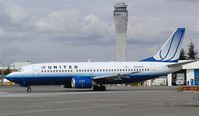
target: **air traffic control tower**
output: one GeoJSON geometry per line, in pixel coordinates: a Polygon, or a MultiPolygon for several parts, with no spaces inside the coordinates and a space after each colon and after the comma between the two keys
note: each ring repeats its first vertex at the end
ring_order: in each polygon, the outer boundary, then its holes
{"type": "Polygon", "coordinates": [[[123,2],[117,2],[114,6],[115,9],[113,13],[114,15],[114,19],[116,34],[116,60],[119,62],[125,62],[126,60],[127,55],[126,54],[127,50],[126,45],[126,38],[127,26],[128,16],[127,5],[123,2]]]}

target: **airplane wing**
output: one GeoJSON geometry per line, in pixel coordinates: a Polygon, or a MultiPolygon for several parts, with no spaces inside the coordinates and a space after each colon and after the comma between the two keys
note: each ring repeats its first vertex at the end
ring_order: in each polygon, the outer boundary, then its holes
{"type": "Polygon", "coordinates": [[[131,72],[129,73],[120,73],[108,75],[96,76],[93,78],[94,80],[103,79],[114,79],[112,80],[124,78],[129,78],[128,75],[130,74],[134,74],[139,72],[131,72]]]}

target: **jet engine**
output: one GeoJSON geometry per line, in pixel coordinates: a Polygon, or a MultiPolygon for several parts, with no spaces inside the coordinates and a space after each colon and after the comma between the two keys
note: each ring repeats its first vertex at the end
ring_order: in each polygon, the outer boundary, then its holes
{"type": "Polygon", "coordinates": [[[93,84],[92,78],[80,77],[78,78],[77,76],[76,78],[72,78],[71,83],[72,88],[92,88],[93,84]]]}

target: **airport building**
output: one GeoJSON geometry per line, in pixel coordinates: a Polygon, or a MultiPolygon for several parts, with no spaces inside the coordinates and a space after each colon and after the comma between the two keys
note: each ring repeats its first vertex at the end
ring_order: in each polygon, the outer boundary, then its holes
{"type": "Polygon", "coordinates": [[[30,65],[32,63],[30,62],[17,62],[10,64],[10,67],[9,65],[10,69],[13,69],[18,70],[20,67],[30,65]]]}
{"type": "Polygon", "coordinates": [[[183,65],[182,70],[179,71],[174,73],[169,74],[166,76],[161,77],[159,78],[148,80],[145,82],[145,86],[174,86],[185,85],[190,86],[199,85],[199,61],[195,62],[183,65]]]}
{"type": "Polygon", "coordinates": [[[114,6],[115,9],[113,13],[114,17],[115,28],[116,34],[116,61],[121,62],[125,62],[126,60],[127,55],[126,51],[127,53],[127,47],[125,46],[127,46],[126,42],[127,34],[126,35],[127,29],[128,16],[127,5],[125,3],[121,2],[117,2],[114,6]]]}
{"type": "Polygon", "coordinates": [[[182,70],[175,73],[169,74],[168,77],[168,86],[179,85],[185,85],[190,86],[195,85],[199,85],[199,61],[195,62],[183,65],[182,70]]]}
{"type": "Polygon", "coordinates": [[[0,66],[0,77],[4,76],[3,75],[3,72],[7,69],[9,68],[11,71],[15,71],[19,69],[19,68],[23,66],[29,65],[32,63],[30,62],[17,62],[13,63],[7,66],[0,66]]]}

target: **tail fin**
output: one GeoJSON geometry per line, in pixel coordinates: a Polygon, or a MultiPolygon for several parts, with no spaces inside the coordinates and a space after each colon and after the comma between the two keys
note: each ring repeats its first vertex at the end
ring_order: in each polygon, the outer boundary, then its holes
{"type": "Polygon", "coordinates": [[[185,30],[185,28],[177,28],[177,29],[166,42],[163,46],[154,56],[147,58],[143,60],[140,61],[143,61],[159,62],[177,62],[179,58],[180,52],[181,47],[184,36],[185,30]]]}

